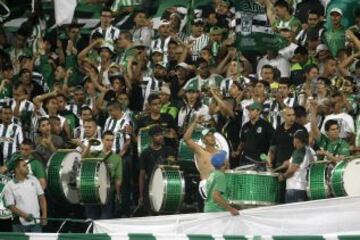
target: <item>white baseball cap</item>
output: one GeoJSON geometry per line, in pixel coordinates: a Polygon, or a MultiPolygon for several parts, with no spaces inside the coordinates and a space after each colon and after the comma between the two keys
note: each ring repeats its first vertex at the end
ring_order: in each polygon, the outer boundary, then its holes
{"type": "Polygon", "coordinates": [[[343,13],[341,9],[339,8],[334,8],[332,9],[331,9],[329,13],[330,15],[335,12],[341,15],[342,17],[343,15],[343,13]]]}

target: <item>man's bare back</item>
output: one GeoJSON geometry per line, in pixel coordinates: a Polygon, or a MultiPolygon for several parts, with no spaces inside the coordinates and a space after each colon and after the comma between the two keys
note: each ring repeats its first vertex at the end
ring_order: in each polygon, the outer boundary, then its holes
{"type": "Polygon", "coordinates": [[[203,148],[200,151],[196,152],[195,153],[195,159],[200,175],[201,180],[206,179],[208,178],[212,170],[214,169],[211,163],[211,156],[218,152],[217,148],[210,152],[203,148]]]}

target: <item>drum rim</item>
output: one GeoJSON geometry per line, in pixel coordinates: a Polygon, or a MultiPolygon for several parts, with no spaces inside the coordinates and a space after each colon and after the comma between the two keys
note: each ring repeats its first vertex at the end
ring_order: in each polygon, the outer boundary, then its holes
{"type": "MultiPolygon", "coordinates": [[[[333,196],[337,197],[341,197],[336,194],[333,184],[334,178],[334,174],[336,170],[339,166],[343,164],[342,168],[346,169],[345,168],[350,161],[353,160],[354,159],[349,160],[344,160],[340,161],[336,164],[332,170],[330,181],[330,185],[331,191],[333,195],[333,196]]],[[[344,171],[342,171],[341,174],[341,189],[344,194],[344,196],[347,196],[347,194],[344,187],[344,183],[343,179],[344,171]]]]}
{"type": "Polygon", "coordinates": [[[167,200],[167,187],[168,179],[165,173],[166,168],[170,166],[171,167],[179,173],[181,180],[181,193],[178,205],[177,206],[175,212],[177,212],[183,202],[183,201],[185,194],[185,181],[183,173],[184,172],[179,169],[177,169],[170,165],[169,166],[165,165],[159,165],[153,172],[150,179],[149,193],[149,197],[150,203],[152,210],[158,213],[165,212],[164,210],[165,204],[167,200]],[[163,188],[164,192],[163,201],[158,211],[155,210],[154,204],[151,197],[152,188],[153,180],[152,182],[155,173],[157,169],[161,168],[161,173],[163,177],[164,181],[164,185],[163,188]]]}
{"type": "MultiPolygon", "coordinates": [[[[62,168],[65,155],[63,158],[63,159],[60,164],[61,165],[59,171],[56,175],[59,180],[60,184],[59,184],[62,191],[59,194],[62,196],[63,200],[64,200],[71,204],[79,204],[80,202],[80,194],[77,187],[76,188],[76,192],[78,192],[78,196],[76,200],[76,201],[73,202],[69,200],[69,198],[65,195],[64,190],[62,183],[61,177],[63,172],[63,168],[62,168]]],[[[78,153],[81,160],[81,154],[77,151],[74,149],[58,149],[57,151],[52,153],[47,164],[46,170],[46,174],[48,178],[48,184],[49,182],[49,173],[48,175],[49,168],[54,157],[59,154],[74,153],[78,153]]],[[[47,187],[48,189],[49,187],[49,183],[47,187]]]]}
{"type": "Polygon", "coordinates": [[[227,173],[239,175],[256,175],[271,176],[276,177],[280,175],[278,173],[263,171],[247,170],[239,170],[241,171],[233,170],[226,170],[225,173],[227,173]]]}
{"type": "Polygon", "coordinates": [[[331,197],[332,193],[331,194],[331,189],[329,180],[331,176],[331,172],[333,168],[332,169],[331,165],[324,163],[313,163],[309,168],[307,174],[307,185],[306,190],[308,198],[312,200],[316,200],[314,199],[312,199],[311,195],[310,182],[310,178],[312,166],[317,164],[322,165],[324,165],[325,169],[324,180],[324,187],[326,198],[327,198],[331,197]]]}
{"type": "Polygon", "coordinates": [[[101,205],[105,205],[107,204],[109,200],[110,186],[110,178],[108,169],[105,163],[101,160],[97,162],[97,164],[96,169],[99,170],[101,166],[101,164],[103,164],[105,165],[106,173],[106,199],[104,203],[101,202],[100,191],[99,193],[100,188],[99,179],[100,179],[99,175],[99,171],[96,171],[95,176],[95,184],[98,191],[96,191],[97,198],[101,205]]]}

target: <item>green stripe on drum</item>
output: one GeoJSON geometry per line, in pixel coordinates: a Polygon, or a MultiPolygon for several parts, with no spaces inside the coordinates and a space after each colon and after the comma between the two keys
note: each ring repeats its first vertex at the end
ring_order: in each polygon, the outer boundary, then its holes
{"type": "Polygon", "coordinates": [[[320,236],[272,236],[273,240],[325,240],[324,237],[320,236]]]}
{"type": "Polygon", "coordinates": [[[187,239],[192,240],[214,240],[214,238],[210,235],[199,235],[191,234],[186,236],[189,238],[187,239]]]}
{"type": "Polygon", "coordinates": [[[332,172],[331,181],[331,185],[333,192],[334,193],[336,197],[346,196],[346,193],[344,189],[343,180],[343,173],[347,164],[347,161],[341,161],[335,166],[332,172]]]}
{"type": "Polygon", "coordinates": [[[179,206],[182,201],[183,193],[182,189],[185,187],[181,185],[183,184],[183,180],[179,171],[174,169],[168,168],[165,167],[166,171],[165,173],[167,178],[167,183],[166,200],[165,208],[164,210],[168,212],[173,212],[177,211],[179,206]]]}
{"type": "Polygon", "coordinates": [[[156,240],[156,238],[151,234],[128,234],[129,238],[129,240],[156,240]]]}
{"type": "Polygon", "coordinates": [[[81,202],[86,203],[95,203],[99,202],[97,191],[96,174],[96,169],[98,166],[98,164],[100,164],[98,160],[93,160],[89,159],[82,162],[80,180],[80,186],[79,190],[81,198],[81,202]]]}
{"type": "MultiPolygon", "coordinates": [[[[193,151],[189,148],[183,139],[181,139],[179,143],[178,155],[177,160],[178,158],[178,162],[182,170],[183,170],[186,172],[196,172],[196,168],[194,159],[194,155],[193,151]]],[[[201,132],[195,131],[197,132],[193,132],[192,137],[192,138],[195,142],[199,142],[201,139],[201,132]]]]}
{"type": "Polygon", "coordinates": [[[29,240],[29,236],[25,235],[25,233],[1,233],[0,231],[0,240],[29,240]]]}
{"type": "Polygon", "coordinates": [[[227,235],[229,236],[224,236],[224,239],[227,240],[246,240],[248,239],[244,236],[235,236],[227,235]]]}
{"type": "Polygon", "coordinates": [[[320,199],[324,199],[328,197],[327,191],[326,174],[327,164],[323,163],[321,164],[314,164],[310,167],[309,171],[308,180],[309,187],[308,192],[309,198],[313,200],[320,199]]]}
{"type": "Polygon", "coordinates": [[[277,203],[280,189],[280,184],[276,175],[258,173],[251,171],[230,171],[226,172],[226,176],[228,197],[231,204],[240,206],[247,205],[273,205],[277,203]]]}
{"type": "Polygon", "coordinates": [[[74,233],[70,233],[72,234],[66,233],[60,233],[58,236],[57,240],[75,240],[73,239],[80,240],[111,240],[111,237],[106,234],[92,234],[74,233]]]}

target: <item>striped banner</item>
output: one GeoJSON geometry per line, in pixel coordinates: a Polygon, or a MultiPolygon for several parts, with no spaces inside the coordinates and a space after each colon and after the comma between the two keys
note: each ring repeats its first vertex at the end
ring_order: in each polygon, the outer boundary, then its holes
{"type": "Polygon", "coordinates": [[[332,235],[316,236],[312,235],[308,236],[242,236],[233,236],[227,235],[228,236],[213,235],[181,235],[159,234],[90,234],[86,234],[62,233],[58,234],[54,233],[0,233],[0,240],[170,240],[168,239],[175,240],[360,240],[360,235],[332,235]]]}

